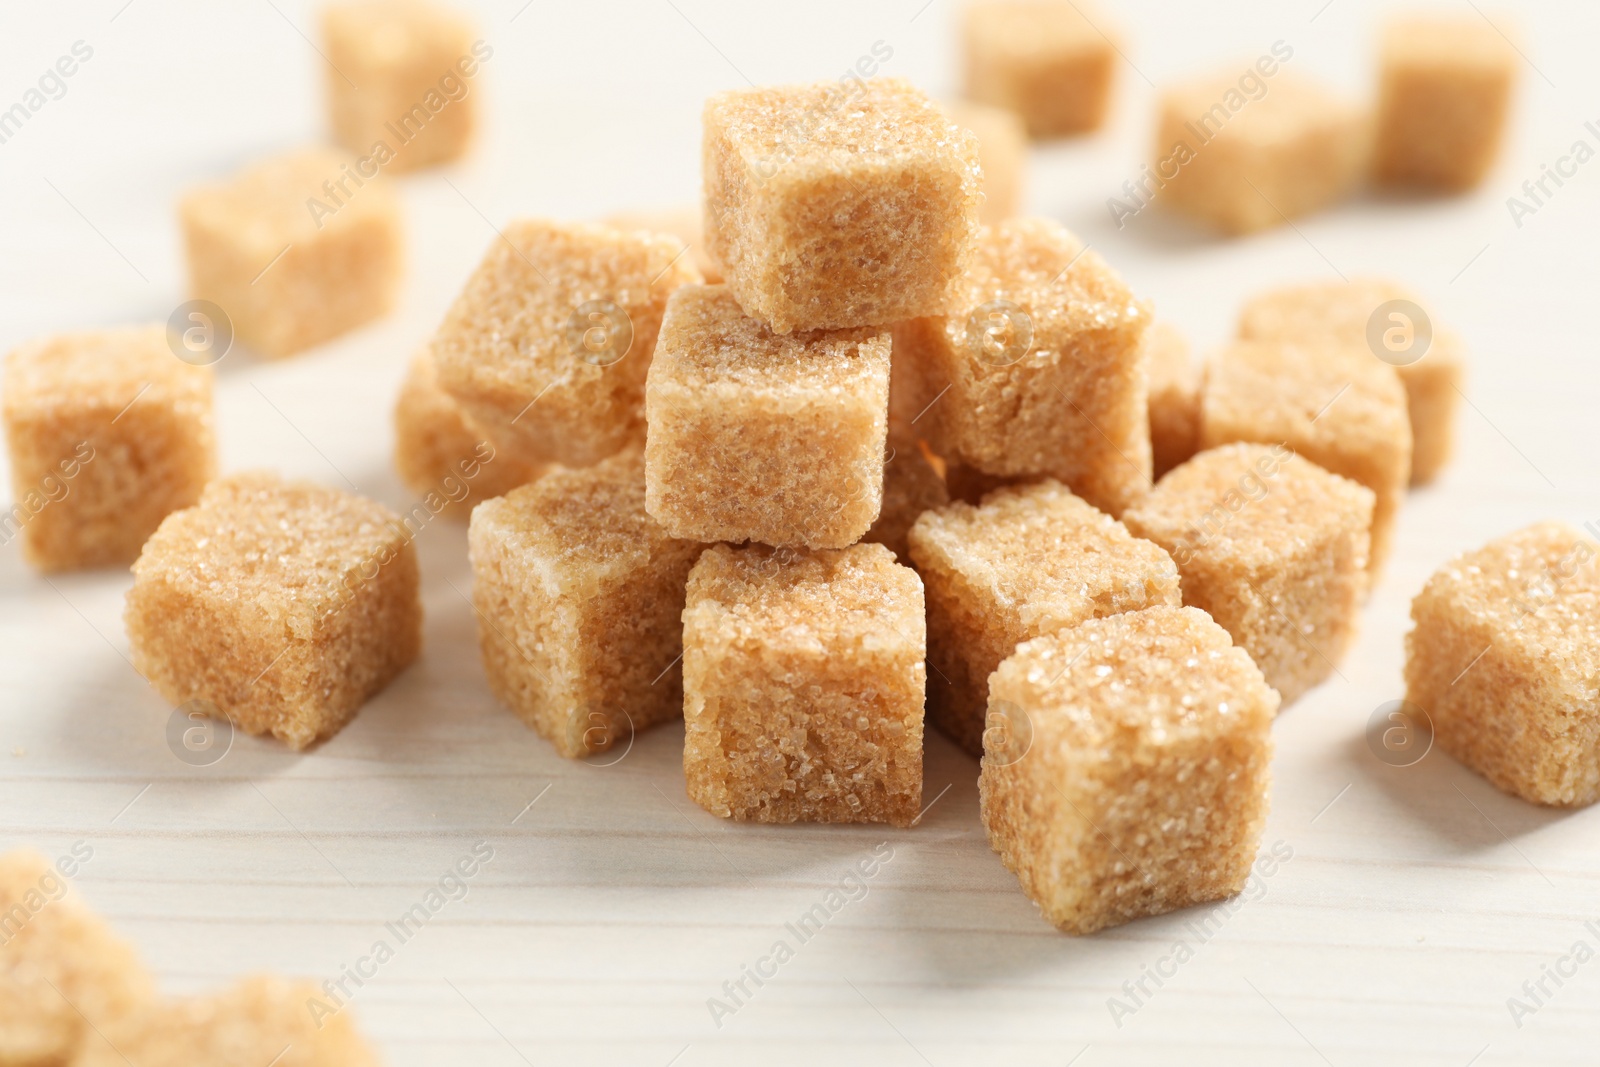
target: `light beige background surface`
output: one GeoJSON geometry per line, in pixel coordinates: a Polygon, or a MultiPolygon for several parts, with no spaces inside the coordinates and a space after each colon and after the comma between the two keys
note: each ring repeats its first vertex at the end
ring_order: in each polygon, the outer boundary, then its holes
{"type": "MultiPolygon", "coordinates": [[[[1217,242],[1153,211],[1119,232],[1104,205],[1147,156],[1154,83],[1248,63],[1281,38],[1295,49],[1291,66],[1361,94],[1370,90],[1379,4],[1354,0],[1187,4],[1126,0],[1115,7],[1127,36],[1114,124],[1105,134],[1037,151],[1029,206],[1078,230],[1203,348],[1226,338],[1241,299],[1268,283],[1378,272],[1412,281],[1471,342],[1462,454],[1440,483],[1409,500],[1386,579],[1365,611],[1363,640],[1334,678],[1279,719],[1269,843],[1283,841],[1294,855],[1137,1013],[1115,1025],[1106,1000],[1168,953],[1192,915],[1176,914],[1075,941],[1046,927],[983,842],[972,761],[930,734],[924,824],[914,830],[756,827],[719,823],[683,795],[680,727],[653,731],[612,767],[562,761],[488,696],[477,660],[463,530],[440,521],[420,536],[427,616],[425,657],[330,743],[305,756],[245,737],[214,767],[188,768],[167,750],[168,710],[125,662],[122,572],[41,579],[0,548],[0,848],[28,842],[54,855],[83,839],[95,850],[77,883],[175,991],[201,991],[255,968],[337,978],[476,841],[490,842],[495,859],[355,995],[354,1011],[394,1064],[933,1064],[1594,1062],[1600,962],[1588,962],[1520,1029],[1505,1002],[1581,939],[1600,950],[1600,811],[1546,812],[1501,795],[1438,752],[1402,771],[1378,763],[1362,737],[1372,710],[1398,696],[1408,599],[1449,555],[1540,518],[1600,519],[1595,309],[1598,160],[1516,227],[1504,201],[1600,121],[1600,8],[1581,2],[1526,4],[1522,91],[1509,153],[1484,191],[1451,202],[1366,199],[1248,241],[1217,242]],[[706,1004],[881,841],[894,857],[746,1006],[716,1027],[706,1004]]],[[[405,360],[427,335],[500,223],[520,213],[583,217],[696,197],[699,102],[711,91],[744,83],[837,76],[880,40],[894,50],[884,68],[946,94],[955,91],[952,0],[755,4],[693,0],[575,3],[506,0],[478,5],[493,56],[476,86],[489,105],[488,137],[466,165],[403,179],[412,256],[402,309],[389,319],[296,359],[271,365],[234,352],[218,368],[223,469],[265,465],[409,505],[390,465],[392,404],[405,360]]],[[[49,330],[165,318],[184,295],[173,203],[184,187],[321,134],[321,63],[309,6],[296,0],[8,5],[0,15],[0,108],[80,39],[95,55],[0,153],[0,348],[49,330]]]]}

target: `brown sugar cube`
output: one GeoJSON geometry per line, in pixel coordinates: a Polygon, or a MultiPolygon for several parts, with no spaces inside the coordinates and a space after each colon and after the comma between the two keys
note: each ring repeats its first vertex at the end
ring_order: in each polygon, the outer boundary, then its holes
{"type": "Polygon", "coordinates": [[[1596,703],[1595,678],[1600,675],[1600,641],[1596,637],[1596,619],[1600,617],[1600,574],[1595,543],[1564,523],[1544,521],[1454,558],[1431,577],[1412,605],[1413,630],[1406,637],[1407,700],[1431,719],[1434,737],[1441,748],[1505,792],[1539,804],[1568,807],[1588,805],[1600,798],[1600,704],[1596,703]]]}
{"type": "Polygon", "coordinates": [[[914,571],[898,564],[882,544],[859,544],[846,549],[812,551],[755,545],[737,548],[717,544],[704,552],[690,574],[683,618],[685,743],[684,765],[690,797],[715,816],[753,822],[882,822],[909,827],[920,812],[926,639],[922,585],[914,571]]]}
{"type": "Polygon", "coordinates": [[[89,1041],[73,1067],[248,1067],[378,1067],[379,1058],[357,1030],[344,1003],[313,982],[260,975],[245,978],[222,993],[174,1002],[155,1002],[106,1029],[103,1036],[89,1041]]]}
{"type": "Polygon", "coordinates": [[[990,673],[1024,641],[1096,617],[1163,604],[1181,605],[1179,573],[1172,559],[1156,544],[1133,537],[1121,523],[1100,512],[1053,480],[991,492],[978,507],[960,501],[922,515],[909,532],[910,553],[927,587],[930,677],[929,710],[931,721],[972,755],[981,755],[990,673]]]}
{"type": "Polygon", "coordinates": [[[1124,922],[1238,894],[1251,874],[1268,809],[1272,723],[1279,699],[1245,651],[1233,646],[1226,631],[1197,609],[1159,606],[1084,623],[1028,641],[1001,665],[991,680],[990,722],[979,783],[981,816],[991,845],[1052,925],[1081,936],[1124,922]]]}
{"type": "Polygon", "coordinates": [[[439,387],[431,351],[425,348],[412,359],[394,410],[396,438],[395,461],[402,480],[432,511],[465,522],[477,503],[501,495],[536,478],[544,468],[527,464],[496,450],[485,434],[473,424],[453,399],[439,387]]]}
{"type": "Polygon", "coordinates": [[[1499,29],[1480,14],[1456,16],[1408,16],[1391,20],[1382,33],[1373,174],[1379,182],[1456,191],[1466,190],[1480,184],[1498,157],[1507,127],[1519,58],[1515,48],[1499,29]]]}
{"type": "Polygon", "coordinates": [[[62,334],[27,343],[12,351],[6,360],[0,414],[4,421],[16,503],[0,515],[0,545],[20,536],[25,559],[46,572],[131,562],[166,515],[194,503],[216,468],[211,370],[180,361],[169,349],[160,325],[62,334]]]}
{"type": "Polygon", "coordinates": [[[686,206],[679,208],[662,209],[651,211],[632,211],[615,213],[604,220],[604,224],[618,230],[629,231],[643,230],[649,232],[669,235],[677,240],[682,248],[688,248],[688,256],[708,284],[717,284],[723,281],[720,268],[709,255],[705,245],[702,214],[698,207],[686,206]]]}
{"type": "Polygon", "coordinates": [[[1413,436],[1410,484],[1421,485],[1435,478],[1453,455],[1465,362],[1464,345],[1459,336],[1435,323],[1416,295],[1397,283],[1373,278],[1290,286],[1268,291],[1249,301],[1241,314],[1239,333],[1243,339],[1295,341],[1331,340],[1350,347],[1366,346],[1376,357],[1394,366],[1406,390],[1408,414],[1413,436]]]}
{"type": "Polygon", "coordinates": [[[93,1040],[95,1031],[132,1012],[152,996],[152,982],[129,946],[83,903],[68,881],[95,854],[92,846],[81,840],[53,864],[30,850],[14,850],[0,857],[0,1063],[12,1067],[52,1067],[75,1062],[77,1052],[93,1040]]]}
{"type": "Polygon", "coordinates": [[[538,480],[475,508],[468,533],[482,656],[493,693],[568,758],[583,757],[682,713],[681,622],[686,579],[702,545],[673,538],[646,513],[644,461],[637,449],[630,449],[592,467],[574,470],[557,467],[538,480]]]}
{"type": "Polygon", "coordinates": [[[1309,461],[1371,489],[1376,497],[1371,536],[1369,571],[1374,584],[1390,549],[1395,521],[1410,475],[1412,443],[1404,390],[1393,368],[1373,358],[1369,351],[1325,342],[1237,341],[1218,351],[1208,363],[1202,397],[1201,450],[1236,442],[1282,444],[1309,461]]]}
{"type": "Polygon", "coordinates": [[[322,11],[322,31],[326,60],[326,93],[332,127],[340,143],[354,155],[373,158],[376,163],[397,172],[447,162],[466,153],[478,122],[478,94],[474,79],[493,51],[482,40],[474,42],[476,31],[469,18],[447,7],[410,0],[359,0],[328,5],[322,11]]]}
{"type": "Polygon", "coordinates": [[[946,105],[946,111],[957,125],[977,136],[982,175],[983,201],[979,214],[981,223],[992,225],[1019,214],[1022,208],[1027,164],[1028,141],[1026,128],[1017,114],[1009,109],[964,101],[946,105]]]}
{"type": "Polygon", "coordinates": [[[894,331],[896,390],[906,392],[906,408],[923,411],[915,425],[940,457],[987,474],[1010,478],[1054,477],[1091,503],[1115,515],[1151,487],[1151,462],[1142,340],[1150,313],[1100,256],[1051,219],[1017,219],[981,231],[971,266],[962,277],[949,313],[899,324],[894,331]]]}
{"type": "Polygon", "coordinates": [[[777,334],[743,312],[726,286],[692,286],[678,290],[670,300],[646,390],[646,509],[674,536],[706,542],[752,540],[772,545],[841,548],[857,542],[878,518],[882,496],[890,366],[890,334],[866,329],[777,334]]]}
{"type": "Polygon", "coordinates": [[[962,26],[966,96],[983,103],[1017,112],[1033,137],[1046,138],[1092,131],[1101,127],[1109,110],[1117,59],[1116,32],[1103,15],[1084,0],[981,0],[967,5],[962,26]]]}
{"type": "Polygon", "coordinates": [[[891,419],[888,432],[888,452],[884,465],[882,506],[877,519],[861,540],[882,544],[891,549],[901,564],[911,566],[907,536],[911,527],[924,511],[944,506],[950,499],[944,480],[923,452],[915,435],[908,427],[891,419]]]}
{"type": "Polygon", "coordinates": [[[1176,468],[1122,518],[1131,533],[1164,547],[1179,567],[1184,604],[1205,610],[1253,659],[1286,706],[1331,674],[1354,642],[1368,581],[1367,569],[1374,494],[1295,455],[1284,445],[1234,444],[1202,452],[1176,468]]]}
{"type": "Polygon", "coordinates": [[[386,314],[396,300],[403,267],[403,241],[399,201],[391,185],[371,166],[332,150],[309,149],[259,163],[226,182],[189,192],[180,205],[191,296],[216,303],[226,313],[237,339],[269,356],[283,356],[324,342],[386,314]]]}
{"type": "Polygon", "coordinates": [[[287,482],[268,472],[249,472],[210,483],[197,506],[170,515],[146,544],[137,562],[124,616],[135,667],[169,702],[224,719],[247,734],[271,734],[297,750],[334,734],[376,693],[419,656],[421,637],[421,606],[413,531],[383,506],[354,494],[305,482],[287,482]]]}
{"type": "Polygon", "coordinates": [[[1199,434],[1200,408],[1200,369],[1192,359],[1188,342],[1178,330],[1169,324],[1156,321],[1147,331],[1143,339],[1149,386],[1148,403],[1154,476],[1158,478],[1195,455],[1199,434]]]}
{"type": "Polygon", "coordinates": [[[529,464],[556,462],[585,467],[642,441],[644,433],[643,389],[669,294],[679,286],[701,280],[679,243],[667,235],[619,231],[591,224],[522,220],[511,223],[491,246],[444,319],[432,342],[440,384],[505,453],[529,464]]]}
{"type": "Polygon", "coordinates": [[[929,98],[904,79],[880,78],[732,91],[714,96],[705,104],[703,152],[705,237],[709,251],[744,310],[778,332],[880,325],[941,311],[977,224],[981,179],[976,138],[955,126],[929,98]]]}
{"type": "Polygon", "coordinates": [[[1364,111],[1291,71],[1278,69],[1270,56],[1260,61],[1275,66],[1269,81],[1254,77],[1256,70],[1190,82],[1168,90],[1161,99],[1154,179],[1157,197],[1179,210],[1233,235],[1259,231],[1323,208],[1347,196],[1359,182],[1368,161],[1369,123],[1364,111]]]}

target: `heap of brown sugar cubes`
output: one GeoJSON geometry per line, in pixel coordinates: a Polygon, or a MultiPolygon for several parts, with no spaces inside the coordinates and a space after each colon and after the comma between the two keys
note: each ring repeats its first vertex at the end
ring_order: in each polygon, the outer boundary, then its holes
{"type": "MultiPolygon", "coordinates": [[[[403,410],[439,444],[401,450],[416,471],[449,470],[476,435],[526,470],[529,482],[473,510],[469,538],[483,658],[493,692],[566,757],[591,754],[682,713],[687,792],[710,813],[743,821],[915,823],[922,807],[923,716],[984,762],[985,821],[995,845],[1054,923],[1076,932],[1237,892],[1250,871],[1265,809],[1271,717],[1281,702],[1251,655],[1297,692],[1320,678],[1288,631],[1243,608],[1219,622],[1183,604],[1190,573],[1161,526],[1139,538],[1116,518],[1149,498],[1153,471],[1146,371],[1151,310],[1099,256],[1053,221],[1021,218],[982,226],[983,180],[976,137],[904,80],[871,80],[725,92],[705,105],[703,239],[679,222],[671,239],[647,227],[518,220],[489,250],[412,373],[403,410]],[[1073,749],[1100,734],[1126,738],[1064,796],[1036,794],[1083,764],[1073,749]],[[1035,746],[1014,760],[1006,724],[1023,719],[1035,746]],[[1112,828],[1110,844],[1081,838],[1083,810],[1112,828]],[[690,251],[702,252],[723,281],[706,285],[690,251]],[[1015,676],[1022,687],[991,692],[991,680],[1015,676]],[[1178,811],[1206,811],[1166,834],[1178,811]]],[[[1216,611],[1236,603],[1241,572],[1280,599],[1321,594],[1302,611],[1344,644],[1366,586],[1373,493],[1287,452],[1272,458],[1297,556],[1272,542],[1196,555],[1192,574],[1214,574],[1216,611]]],[[[1225,465],[1174,506],[1235,475],[1225,465]]]]}

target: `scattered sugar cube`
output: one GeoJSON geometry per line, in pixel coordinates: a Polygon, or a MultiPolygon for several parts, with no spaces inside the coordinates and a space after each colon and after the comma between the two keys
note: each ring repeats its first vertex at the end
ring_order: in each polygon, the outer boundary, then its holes
{"type": "Polygon", "coordinates": [[[1600,675],[1600,641],[1596,641],[1596,621],[1600,616],[1600,574],[1595,543],[1564,523],[1544,521],[1458,556],[1435,573],[1412,603],[1414,628],[1406,637],[1407,700],[1429,715],[1438,746],[1504,791],[1537,804],[1580,807],[1600,800],[1600,710],[1595,699],[1595,678],[1600,675]]]}
{"type": "Polygon", "coordinates": [[[706,542],[752,540],[772,545],[841,548],[857,542],[878,518],[882,496],[890,366],[890,333],[866,329],[777,334],[744,313],[726,286],[691,286],[676,291],[669,302],[646,390],[647,511],[674,536],[706,542]]]}
{"type": "Polygon", "coordinates": [[[400,206],[392,186],[374,167],[363,168],[358,160],[331,150],[309,149],[258,163],[225,182],[191,191],[179,205],[192,297],[216,302],[230,318],[236,338],[269,356],[284,356],[318,344],[387,314],[397,297],[404,259],[400,206]]]}
{"type": "Polygon", "coordinates": [[[1165,322],[1154,322],[1146,332],[1143,340],[1149,385],[1148,403],[1154,474],[1158,478],[1195,455],[1199,432],[1200,410],[1200,369],[1192,359],[1188,342],[1176,328],[1165,322]]]}
{"type": "Polygon", "coordinates": [[[1324,342],[1236,341],[1214,354],[1208,365],[1202,397],[1201,450],[1235,442],[1282,444],[1313,463],[1367,487],[1376,495],[1368,570],[1374,583],[1389,552],[1396,517],[1404,498],[1410,472],[1412,443],[1404,390],[1393,368],[1375,358],[1365,349],[1324,342]]]}
{"type": "Polygon", "coordinates": [[[131,948],[83,903],[68,881],[95,854],[92,845],[80,841],[53,863],[31,850],[14,850],[0,857],[0,1064],[18,1067],[48,1067],[81,1062],[74,1057],[94,1040],[94,1032],[135,1009],[153,995],[153,983],[131,948]]]}
{"type": "Polygon", "coordinates": [[[1360,609],[1367,590],[1367,568],[1374,497],[1371,490],[1326,471],[1280,445],[1233,444],[1202,452],[1173,470],[1122,519],[1132,534],[1157,543],[1171,555],[1181,574],[1183,603],[1207,611],[1254,660],[1286,706],[1334,672],[1356,637],[1360,609]]]}
{"type": "Polygon", "coordinates": [[[20,535],[25,559],[46,572],[131,562],[167,513],[192,505],[216,470],[211,370],[180,361],[168,348],[162,326],[149,326],[60,334],[18,346],[6,360],[0,411],[4,421],[16,503],[0,516],[0,545],[20,535]]]}
{"type": "Polygon", "coordinates": [[[973,133],[977,138],[982,177],[983,201],[978,215],[982,223],[992,225],[1019,214],[1022,208],[1027,167],[1028,138],[1026,128],[1018,115],[1009,109],[964,101],[946,104],[946,111],[957,125],[973,133]]]}
{"type": "Polygon", "coordinates": [[[1238,73],[1186,83],[1166,91],[1161,101],[1154,179],[1159,198],[1185,213],[1235,235],[1262,230],[1322,208],[1347,196],[1359,181],[1367,165],[1369,128],[1366,112],[1292,71],[1279,69],[1268,79],[1254,78],[1247,93],[1238,73]]]}
{"type": "Polygon", "coordinates": [[[380,1060],[356,1028],[343,998],[308,980],[290,980],[258,974],[242,980],[219,994],[182,1000],[155,1002],[106,1029],[103,1039],[89,1041],[74,1067],[298,1067],[378,1067],[380,1060]]]}
{"type": "Polygon", "coordinates": [[[1133,537],[1121,523],[1103,514],[1053,480],[992,492],[977,507],[960,501],[922,515],[909,533],[910,553],[927,587],[931,721],[972,755],[981,755],[989,676],[1025,640],[1093,618],[1162,604],[1181,605],[1179,573],[1172,559],[1156,544],[1133,537]]]}
{"type": "Polygon", "coordinates": [[[712,545],[691,570],[683,619],[685,722],[684,765],[690,797],[715,816],[758,822],[882,822],[908,827],[918,815],[921,801],[926,638],[922,585],[915,571],[898,564],[882,544],[859,544],[839,551],[712,545]]]}
{"type": "Polygon", "coordinates": [[[507,454],[529,464],[556,462],[585,467],[642,441],[644,432],[643,390],[668,295],[679,286],[701,280],[678,240],[666,235],[619,231],[595,225],[530,219],[513,222],[496,238],[438,329],[432,343],[440,384],[507,454]]]}
{"type": "Polygon", "coordinates": [[[421,609],[413,530],[385,507],[354,494],[256,471],[219,479],[207,487],[198,505],[167,517],[135,563],[124,617],[135,667],[171,704],[210,707],[246,734],[271,734],[297,750],[337,733],[365,702],[419,656],[421,637],[421,609]]]}
{"type": "Polygon", "coordinates": [[[1240,893],[1249,877],[1267,815],[1273,721],[1279,699],[1244,650],[1233,646],[1226,632],[1198,609],[1155,606],[1057,631],[1023,643],[992,677],[990,710],[997,727],[988,734],[979,785],[981,815],[991,845],[1052,925],[1077,935],[1240,893]]]}
{"type": "Polygon", "coordinates": [[[327,5],[322,11],[322,34],[325,46],[327,99],[332,127],[341,144],[356,156],[370,156],[397,172],[450,161],[466,153],[477,125],[478,101],[477,77],[481,63],[493,54],[484,41],[474,41],[477,32],[468,17],[449,8],[411,0],[358,0],[327,5]]]}
{"type": "Polygon", "coordinates": [[[477,503],[503,494],[536,478],[544,468],[527,464],[497,450],[487,436],[439,386],[431,350],[426,347],[412,359],[394,410],[396,437],[395,462],[403,483],[420,497],[429,510],[465,522],[477,503]]]}
{"type": "Polygon", "coordinates": [[[944,506],[950,498],[944,481],[922,450],[917,437],[905,425],[891,419],[888,432],[888,453],[884,465],[882,506],[877,519],[862,539],[888,546],[902,564],[912,566],[907,538],[910,528],[924,511],[944,506]]]}
{"type": "Polygon", "coordinates": [[[1150,488],[1152,474],[1142,339],[1151,314],[1102,258],[1053,220],[1019,219],[981,230],[970,267],[962,276],[949,313],[896,325],[894,333],[895,390],[906,392],[906,407],[923,411],[915,426],[944,459],[999,477],[1055,477],[1091,503],[1115,515],[1150,488]]]}
{"type": "Polygon", "coordinates": [[[645,462],[637,449],[630,449],[592,467],[574,470],[557,467],[536,481],[480,505],[473,512],[468,535],[481,649],[491,688],[498,698],[570,759],[592,754],[682,713],[681,624],[686,579],[703,545],[673,538],[645,512],[645,462]]]}
{"type": "Polygon", "coordinates": [[[965,93],[976,101],[1016,111],[1034,137],[1044,138],[1088,132],[1102,127],[1109,109],[1115,77],[1118,33],[1102,13],[1084,0],[980,0],[966,7],[963,28],[965,93]]]}
{"type": "Polygon", "coordinates": [[[1437,324],[1416,295],[1396,282],[1360,277],[1347,282],[1329,282],[1291,286],[1264,292],[1247,303],[1241,315],[1239,334],[1244,339],[1293,341],[1330,340],[1352,347],[1366,346],[1375,356],[1394,366],[1405,388],[1413,442],[1410,484],[1421,485],[1435,478],[1452,457],[1466,361],[1461,337],[1437,324]]]}
{"type": "Polygon", "coordinates": [[[976,138],[953,124],[920,90],[899,78],[737,90],[712,96],[704,107],[705,240],[741,307],[779,333],[876,325],[941,312],[977,223],[981,179],[976,138]]]}
{"type": "Polygon", "coordinates": [[[1380,74],[1373,174],[1381,182],[1458,191],[1479,185],[1495,162],[1505,137],[1519,60],[1516,50],[1502,31],[1477,12],[1457,16],[1413,15],[1391,20],[1383,32],[1380,49],[1380,74]]]}
{"type": "Polygon", "coordinates": [[[646,211],[619,212],[607,217],[604,224],[618,230],[629,231],[642,230],[671,236],[679,242],[681,247],[688,249],[688,256],[709,285],[723,282],[720,268],[709,255],[705,245],[702,213],[697,206],[684,207],[646,211]]]}

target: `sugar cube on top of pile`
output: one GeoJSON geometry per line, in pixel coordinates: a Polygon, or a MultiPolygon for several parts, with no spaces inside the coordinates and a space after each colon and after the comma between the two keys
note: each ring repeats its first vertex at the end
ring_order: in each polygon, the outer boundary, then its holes
{"type": "Polygon", "coordinates": [[[962,501],[922,514],[909,531],[909,551],[926,585],[930,664],[934,668],[929,695],[929,713],[934,724],[973,755],[981,754],[990,674],[1022,641],[1092,618],[1161,604],[1180,605],[1179,573],[1172,559],[1156,544],[1132,536],[1122,524],[1097,510],[1055,481],[1047,481],[990,492],[977,508],[962,501]]]}
{"type": "Polygon", "coordinates": [[[608,748],[631,734],[680,715],[683,707],[680,662],[685,582],[703,545],[673,537],[645,512],[645,461],[637,449],[629,449],[593,466],[577,470],[555,467],[538,480],[478,506],[472,514],[469,537],[481,650],[493,692],[567,757],[579,757],[608,748]]]}
{"type": "Polygon", "coordinates": [[[1456,557],[1436,572],[1411,604],[1414,628],[1406,637],[1407,700],[1430,718],[1438,746],[1506,792],[1538,804],[1569,807],[1600,801],[1600,710],[1594,683],[1600,675],[1600,647],[1596,620],[1600,618],[1600,551],[1589,537],[1561,522],[1538,523],[1456,557]]]}
{"type": "Polygon", "coordinates": [[[17,503],[0,517],[0,544],[20,534],[25,557],[35,566],[51,571],[131,562],[166,515],[193,504],[216,469],[211,368],[191,365],[175,357],[160,325],[53,335],[18,347],[6,359],[1,405],[17,503]]]}
{"type": "Polygon", "coordinates": [[[1377,278],[1356,279],[1295,285],[1269,290],[1248,301],[1240,315],[1239,337],[1254,340],[1315,342],[1329,341],[1370,351],[1374,357],[1394,367],[1406,391],[1408,415],[1413,437],[1410,483],[1425,484],[1437,476],[1453,454],[1466,350],[1460,336],[1435,322],[1416,294],[1396,282],[1377,278]]]}
{"type": "Polygon", "coordinates": [[[1376,495],[1368,570],[1375,582],[1387,557],[1410,475],[1412,440],[1404,390],[1393,368],[1374,358],[1368,350],[1324,341],[1237,341],[1214,353],[1208,362],[1202,399],[1201,450],[1236,442],[1281,444],[1320,467],[1364,485],[1376,495]]]}
{"type": "Polygon", "coordinates": [[[283,479],[268,472],[248,472],[211,482],[196,506],[171,514],[148,541],[136,563],[124,614],[134,667],[172,704],[230,722],[248,734],[270,734],[300,750],[339,731],[361,705],[419,656],[421,639],[419,578],[412,532],[387,508],[351,493],[283,479]]]}
{"type": "Polygon", "coordinates": [[[153,982],[129,945],[111,931],[104,921],[86,906],[68,881],[93,854],[92,847],[81,841],[53,864],[33,851],[19,850],[0,856],[0,1032],[0,1064],[46,1067],[80,1062],[74,1058],[97,1043],[97,1033],[147,1003],[154,994],[153,982]]]}
{"type": "Polygon", "coordinates": [[[397,172],[445,162],[461,156],[469,147],[477,124],[478,92],[474,82],[481,62],[493,53],[483,41],[474,42],[475,30],[469,18],[455,10],[419,0],[357,0],[327,5],[322,12],[322,34],[326,50],[326,92],[332,127],[339,140],[351,153],[397,172]]]}
{"type": "Polygon", "coordinates": [[[1248,655],[1204,611],[1157,606],[1084,623],[1025,642],[992,675],[990,707],[997,724],[986,736],[979,786],[981,815],[991,845],[1051,923],[1077,935],[1239,893],[1250,875],[1267,813],[1272,748],[1271,725],[1279,700],[1248,655]]]}
{"type": "Polygon", "coordinates": [[[1013,111],[1021,117],[1032,136],[1041,138],[1083,133],[1100,128],[1109,110],[1117,58],[1116,31],[1102,13],[1085,0],[980,0],[966,5],[963,28],[965,94],[976,101],[1013,111]]]}
{"type": "Polygon", "coordinates": [[[180,208],[192,297],[216,303],[230,319],[236,338],[269,356],[282,356],[319,344],[385,314],[395,301],[403,266],[403,241],[398,196],[376,167],[334,150],[317,148],[289,153],[254,165],[226,181],[199,188],[183,198],[180,208]]]}
{"type": "Polygon", "coordinates": [[[527,219],[512,222],[494,242],[441,323],[432,341],[439,383],[500,449],[526,464],[590,465],[642,441],[644,434],[644,385],[669,294],[680,285],[702,281],[680,242],[669,236],[586,224],[527,219]]]}
{"type": "Polygon", "coordinates": [[[1384,28],[1380,48],[1380,77],[1373,174],[1381,182],[1455,192],[1481,184],[1499,154],[1507,126],[1520,57],[1505,32],[1480,12],[1456,15],[1414,14],[1393,19],[1384,28]]]}
{"type": "Polygon", "coordinates": [[[890,332],[869,328],[776,333],[743,312],[726,286],[687,286],[672,295],[646,387],[648,511],[671,535],[709,542],[752,540],[772,545],[843,548],[861,539],[879,515],[882,494],[890,369],[890,332]]]}
{"type": "Polygon", "coordinates": [[[1368,123],[1365,111],[1297,73],[1281,68],[1280,57],[1264,54],[1253,68],[1179,84],[1162,95],[1152,179],[1158,199],[1225,232],[1237,235],[1265,229],[1324,207],[1348,195],[1364,175],[1368,159],[1368,123]]]}
{"type": "Polygon", "coordinates": [[[1000,478],[1053,477],[1096,506],[1116,516],[1150,487],[1151,460],[1142,341],[1151,313],[1098,254],[1053,220],[1027,218],[980,230],[969,266],[959,278],[948,311],[895,326],[893,370],[897,412],[908,413],[936,453],[948,461],[1000,478]]]}
{"type": "Polygon", "coordinates": [[[981,193],[977,138],[956,126],[925,94],[901,78],[876,78],[724,92],[709,99],[704,108],[703,159],[706,245],[742,309],[777,332],[879,325],[942,311],[976,226],[981,193]]]}

